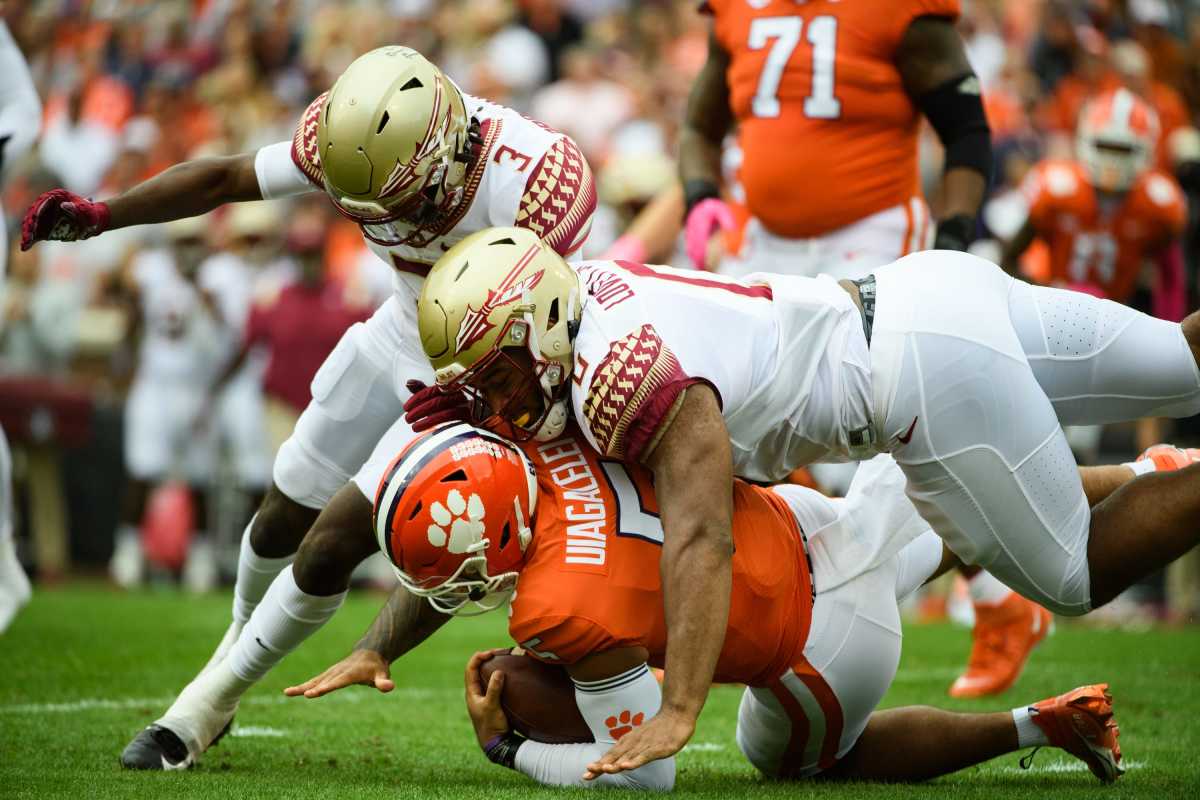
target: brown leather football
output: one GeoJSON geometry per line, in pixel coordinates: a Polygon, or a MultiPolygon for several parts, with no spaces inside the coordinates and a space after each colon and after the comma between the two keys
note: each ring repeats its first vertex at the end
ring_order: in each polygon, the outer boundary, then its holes
{"type": "Polygon", "coordinates": [[[485,687],[496,669],[505,674],[505,683],[500,700],[510,724],[519,734],[536,741],[553,744],[588,743],[595,741],[576,705],[574,687],[564,667],[547,664],[529,656],[505,654],[498,655],[483,663],[481,670],[482,683],[485,687]]]}

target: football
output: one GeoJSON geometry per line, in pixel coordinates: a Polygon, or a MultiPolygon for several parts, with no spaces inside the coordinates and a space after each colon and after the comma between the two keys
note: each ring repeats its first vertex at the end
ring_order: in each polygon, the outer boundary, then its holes
{"type": "Polygon", "coordinates": [[[594,741],[591,732],[576,706],[574,687],[564,667],[550,665],[524,655],[503,654],[494,657],[483,664],[481,670],[482,683],[486,686],[493,672],[499,670],[506,675],[501,698],[503,708],[513,729],[529,739],[550,744],[589,743],[594,741]]]}

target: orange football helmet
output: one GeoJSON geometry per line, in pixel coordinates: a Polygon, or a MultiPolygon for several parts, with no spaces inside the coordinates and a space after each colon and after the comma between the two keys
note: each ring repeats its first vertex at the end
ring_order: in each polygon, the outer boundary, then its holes
{"type": "Polygon", "coordinates": [[[531,523],[536,506],[537,484],[533,467],[522,451],[506,439],[463,423],[452,423],[435,428],[410,443],[387,467],[374,498],[373,523],[381,550],[389,557],[404,588],[418,596],[427,598],[433,607],[446,614],[475,615],[501,607],[511,595],[532,534],[531,523]]]}
{"type": "Polygon", "coordinates": [[[1076,131],[1076,154],[1088,171],[1096,188],[1108,192],[1121,192],[1129,189],[1139,174],[1151,166],[1156,142],[1159,134],[1159,122],[1155,111],[1144,101],[1127,89],[1122,88],[1101,95],[1089,101],[1081,111],[1076,131]]]}

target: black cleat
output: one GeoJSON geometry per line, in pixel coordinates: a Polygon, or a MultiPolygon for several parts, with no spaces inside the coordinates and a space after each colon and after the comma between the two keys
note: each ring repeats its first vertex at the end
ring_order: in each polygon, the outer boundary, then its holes
{"type": "Polygon", "coordinates": [[[120,758],[121,766],[127,769],[150,770],[180,770],[189,768],[193,763],[193,759],[186,745],[178,735],[164,726],[153,724],[139,732],[123,751],[120,758]]]}

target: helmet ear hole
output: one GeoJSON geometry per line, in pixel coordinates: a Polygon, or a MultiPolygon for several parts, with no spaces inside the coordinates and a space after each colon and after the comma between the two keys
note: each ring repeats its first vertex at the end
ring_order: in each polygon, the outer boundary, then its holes
{"type": "Polygon", "coordinates": [[[423,507],[423,501],[418,500],[409,516],[409,521],[411,521],[417,517],[421,511],[423,507]]]}
{"type": "Polygon", "coordinates": [[[424,84],[420,80],[420,79],[414,76],[401,87],[399,91],[404,91],[415,88],[422,88],[424,84]]]}
{"type": "Polygon", "coordinates": [[[511,537],[510,523],[506,521],[503,528],[499,542],[499,547],[502,551],[505,548],[511,537]]]}
{"type": "Polygon", "coordinates": [[[446,475],[441,479],[440,483],[462,482],[466,481],[467,477],[465,471],[461,468],[446,475]]]}
{"type": "Polygon", "coordinates": [[[555,327],[559,320],[559,300],[556,296],[551,303],[548,316],[547,327],[549,329],[555,327]]]}
{"type": "Polygon", "coordinates": [[[386,109],[381,117],[378,127],[376,131],[377,135],[382,132],[384,128],[388,123],[390,119],[390,114],[386,109]]]}

